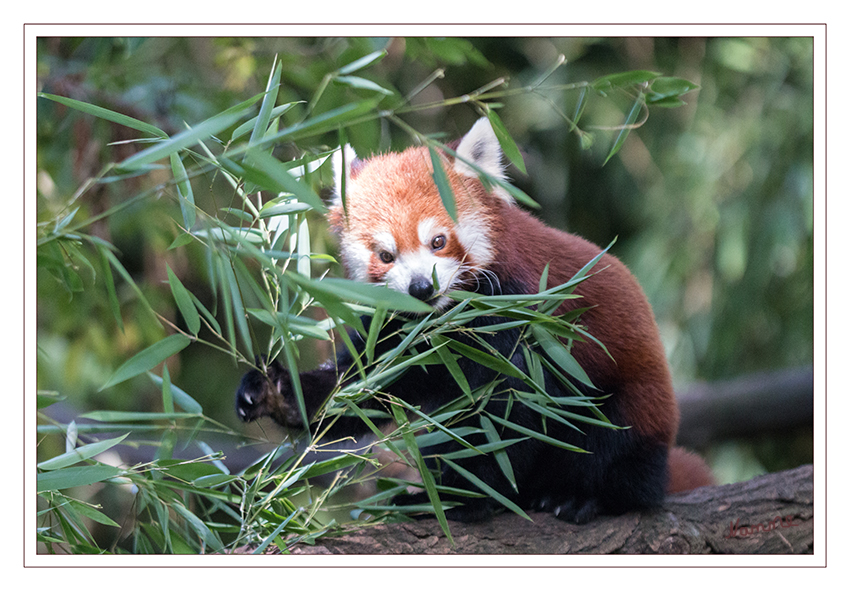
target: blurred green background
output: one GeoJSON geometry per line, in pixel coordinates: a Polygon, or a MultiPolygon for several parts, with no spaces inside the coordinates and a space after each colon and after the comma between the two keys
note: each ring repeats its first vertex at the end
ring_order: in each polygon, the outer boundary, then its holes
{"type": "MultiPolygon", "coordinates": [[[[499,114],[524,155],[528,176],[509,168],[513,182],[538,201],[543,220],[604,245],[617,237],[613,252],[634,271],[654,307],[678,391],[693,383],[733,378],[755,372],[812,365],[813,340],[813,44],[811,38],[472,38],[468,39],[308,38],[39,38],[38,43],[38,90],[98,104],[175,133],[263,90],[276,54],[284,64],[279,102],[306,101],[284,117],[298,118],[329,71],[384,47],[389,55],[362,75],[405,96],[440,68],[445,73],[413,98],[416,105],[463,95],[505,76],[512,88],[533,82],[564,54],[568,63],[553,74],[551,82],[589,81],[616,72],[643,68],[699,83],[680,109],[652,109],[647,124],[633,132],[618,155],[602,166],[616,132],[593,129],[593,147],[585,150],[560,113],[573,114],[579,93],[562,91],[505,98],[499,114]]],[[[118,280],[125,325],[122,333],[112,316],[106,291],[93,269],[79,268],[82,283],[71,293],[47,269],[38,268],[38,388],[66,395],[65,403],[49,409],[60,423],[90,409],[149,410],[161,407],[161,391],[144,377],[99,392],[108,376],[128,357],[165,336],[125,283],[118,280]]],[[[121,260],[159,314],[181,322],[167,286],[166,263],[205,304],[214,308],[201,250],[166,250],[178,233],[179,208],[173,200],[152,197],[91,225],[87,230],[119,247],[121,260]]],[[[87,179],[139,148],[125,142],[139,134],[40,98],[38,104],[38,223],[55,219],[87,179]]],[[[233,412],[233,393],[244,369],[213,349],[193,345],[168,363],[173,382],[201,402],[207,415],[241,430],[233,412]]],[[[811,429],[758,441],[725,443],[707,451],[722,481],[811,460],[811,429]]],[[[402,118],[419,131],[459,138],[480,115],[465,104],[411,112],[402,118]]],[[[95,216],[167,177],[152,174],[133,181],[93,186],[76,203],[79,217],[95,216]]],[[[410,137],[382,119],[349,129],[349,139],[360,154],[405,147],[410,137]]],[[[204,179],[194,185],[196,203],[209,213],[231,204],[232,190],[219,179],[204,179]]],[[[626,102],[594,102],[583,118],[584,125],[613,126],[621,123],[626,102]]],[[[314,107],[320,113],[374,93],[332,83],[314,107]]],[[[314,251],[334,253],[334,244],[319,218],[313,221],[314,251]]],[[[304,355],[304,364],[317,363],[328,351],[304,355]]],[[[336,133],[317,140],[333,147],[336,133]]],[[[286,158],[286,145],[275,154],[286,158]]]]}

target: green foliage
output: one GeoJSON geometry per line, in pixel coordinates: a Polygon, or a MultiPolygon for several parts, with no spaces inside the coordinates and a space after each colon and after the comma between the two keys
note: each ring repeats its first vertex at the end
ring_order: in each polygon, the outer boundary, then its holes
{"type": "MultiPolygon", "coordinates": [[[[350,483],[376,482],[377,492],[357,502],[355,514],[383,520],[411,507],[391,509],[385,502],[411,483],[383,476],[376,456],[380,450],[419,470],[433,509],[447,530],[438,496],[444,491],[425,468],[420,449],[449,438],[461,444],[463,453],[493,453],[509,482],[515,481],[504,449],[522,439],[503,439],[504,428],[559,446],[545,434],[479,411],[486,399],[499,394],[535,407],[547,421],[607,423],[593,401],[577,396],[554,400],[540,387],[542,368],[583,381],[587,377],[556,338],[587,339],[576,317],[557,319],[551,315],[576,284],[548,288],[544,277],[538,295],[502,299],[459,293],[452,312],[406,323],[403,347],[376,357],[377,329],[399,310],[427,312],[417,300],[384,288],[325,276],[334,253],[324,241],[322,189],[330,179],[328,156],[343,136],[364,154],[415,141],[450,153],[439,137],[418,129],[452,129],[439,115],[461,105],[460,121],[487,115],[509,160],[521,171],[526,161],[507,129],[530,133],[511,106],[533,100],[588,150],[583,157],[615,167],[651,106],[677,106],[696,85],[643,70],[598,78],[601,67],[585,76],[595,82],[564,81],[564,59],[554,55],[543,71],[511,81],[487,71],[487,40],[406,39],[405,67],[391,66],[397,45],[378,39],[279,40],[272,53],[262,40],[40,40],[40,61],[46,73],[39,106],[38,284],[40,409],[39,540],[49,552],[217,552],[251,542],[259,553],[271,543],[281,548],[325,534],[352,508],[341,491],[350,483]],[[216,448],[245,437],[232,428],[232,396],[239,374],[258,363],[254,356],[278,357],[292,372],[313,362],[317,342],[353,349],[343,325],[362,331],[367,343],[355,380],[337,393],[305,450],[286,443],[252,454],[256,461],[232,472],[216,448]],[[359,403],[410,366],[444,363],[466,396],[455,405],[427,416],[397,399],[388,399],[398,428],[385,435],[359,403]],[[454,340],[451,334],[482,313],[504,317],[493,329],[523,327],[527,375],[505,359],[454,340]],[[342,413],[354,413],[374,429],[376,447],[356,449],[321,440],[322,431],[342,413]],[[472,392],[456,363],[463,355],[524,381],[527,392],[502,392],[496,383],[472,392]],[[190,58],[165,71],[161,55],[194,56],[197,43],[206,43],[215,65],[209,78],[199,77],[190,58]],[[114,98],[107,101],[73,99],[67,75],[83,65],[87,83],[114,98]],[[456,424],[477,412],[488,443],[476,449],[464,439],[472,432],[456,424]],[[130,489],[133,504],[120,514],[104,512],[105,502],[130,489]],[[128,463],[116,461],[123,450],[154,448],[154,456],[128,463]],[[50,404],[71,402],[72,420],[51,420],[50,404]],[[445,81],[445,98],[431,99],[436,81],[445,81]],[[372,330],[365,334],[360,315],[373,315],[372,330]]],[[[491,495],[512,511],[511,503],[471,477],[469,489],[452,494],[491,495]]],[[[483,177],[484,183],[499,183],[522,203],[534,204],[522,188],[483,177]]],[[[254,443],[278,439],[275,435],[251,434],[254,443]]],[[[454,197],[440,189],[449,212],[454,197]]],[[[451,465],[462,455],[442,458],[451,465]]]]}

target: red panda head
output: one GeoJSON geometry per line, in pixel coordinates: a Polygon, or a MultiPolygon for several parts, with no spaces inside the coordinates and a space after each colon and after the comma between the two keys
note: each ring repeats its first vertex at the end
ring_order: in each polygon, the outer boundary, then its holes
{"type": "Polygon", "coordinates": [[[456,146],[457,160],[443,156],[442,164],[453,190],[457,211],[457,223],[448,215],[432,177],[433,167],[427,147],[410,148],[403,152],[380,155],[361,161],[347,145],[334,155],[334,169],[337,182],[334,200],[328,215],[332,227],[339,233],[341,254],[348,273],[352,279],[385,285],[423,300],[440,310],[449,302],[444,293],[470,282],[476,274],[484,272],[494,257],[492,230],[493,206],[501,200],[513,202],[504,190],[497,187],[488,193],[471,164],[491,177],[503,179],[502,154],[498,141],[487,119],[482,117],[456,146]],[[345,212],[340,197],[343,173],[345,177],[345,212]]]}

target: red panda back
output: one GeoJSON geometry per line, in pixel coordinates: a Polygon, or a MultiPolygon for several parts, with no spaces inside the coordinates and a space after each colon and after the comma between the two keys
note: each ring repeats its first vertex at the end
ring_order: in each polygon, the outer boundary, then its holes
{"type": "MultiPolygon", "coordinates": [[[[623,264],[614,256],[606,253],[594,269],[595,275],[578,286],[575,292],[583,297],[577,300],[567,300],[556,313],[560,314],[574,308],[592,306],[579,320],[591,334],[604,344],[611,356],[594,343],[574,343],[573,354],[582,367],[591,371],[594,384],[604,392],[622,389],[629,391],[629,396],[620,400],[634,429],[652,439],[672,445],[678,426],[678,411],[665,354],[653,313],[638,282],[623,264]]],[[[581,237],[551,228],[517,207],[492,199],[492,206],[497,212],[494,239],[496,254],[491,269],[499,276],[521,282],[529,292],[535,291],[545,265],[549,264],[549,286],[565,283],[602,250],[581,237]]]]}

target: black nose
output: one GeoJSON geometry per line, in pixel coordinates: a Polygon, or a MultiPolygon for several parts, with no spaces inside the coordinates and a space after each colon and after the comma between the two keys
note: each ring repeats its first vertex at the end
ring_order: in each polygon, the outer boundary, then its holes
{"type": "Polygon", "coordinates": [[[433,285],[429,280],[423,277],[414,277],[409,284],[408,292],[410,295],[422,301],[426,301],[430,299],[434,292],[433,285]]]}

